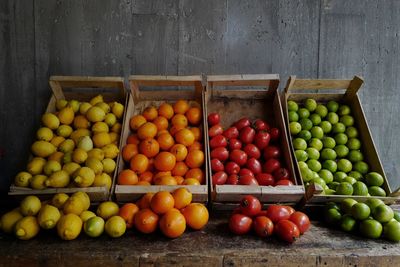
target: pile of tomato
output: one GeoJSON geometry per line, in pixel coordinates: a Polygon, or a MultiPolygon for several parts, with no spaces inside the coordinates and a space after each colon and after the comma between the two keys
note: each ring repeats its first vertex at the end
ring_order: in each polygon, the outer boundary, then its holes
{"type": "Polygon", "coordinates": [[[127,139],[126,144],[122,150],[122,158],[126,162],[127,168],[119,173],[118,181],[118,185],[196,185],[205,184],[205,177],[203,171],[203,166],[205,158],[202,141],[202,111],[198,104],[189,102],[185,100],[179,100],[173,104],[163,103],[158,107],[150,106],[144,109],[142,113],[131,117],[129,123],[132,133],[127,139]]]}
{"type": "Polygon", "coordinates": [[[220,122],[220,115],[216,113],[211,113],[208,116],[209,131],[208,129],[211,162],[212,176],[212,181],[214,185],[221,185],[225,184],[238,185],[260,185],[265,186],[288,185],[293,185],[288,169],[284,165],[282,158],[282,152],[279,146],[280,132],[279,128],[271,127],[265,120],[257,119],[253,122],[248,118],[242,118],[234,123],[228,128],[224,130],[220,122]]]}
{"type": "Polygon", "coordinates": [[[270,205],[266,210],[262,210],[262,206],[259,200],[255,197],[251,195],[243,196],[239,208],[235,209],[229,221],[229,228],[231,232],[237,235],[243,235],[249,233],[252,229],[259,237],[268,237],[274,234],[280,239],[287,242],[292,243],[310,228],[310,221],[307,215],[299,211],[295,211],[292,207],[281,205],[270,205]]]}

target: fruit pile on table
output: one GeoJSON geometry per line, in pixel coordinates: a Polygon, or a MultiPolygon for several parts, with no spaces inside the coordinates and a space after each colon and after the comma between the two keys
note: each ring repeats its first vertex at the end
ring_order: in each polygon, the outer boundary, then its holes
{"type": "Polygon", "coordinates": [[[340,104],[334,101],[330,101],[326,104],[319,104],[313,99],[307,99],[301,104],[290,100],[287,104],[288,109],[289,125],[290,132],[292,136],[292,143],[295,150],[295,154],[300,170],[301,176],[306,186],[312,183],[321,185],[325,194],[372,196],[386,196],[386,191],[381,187],[384,183],[384,179],[381,174],[372,169],[367,162],[364,154],[359,132],[355,125],[355,118],[352,116],[350,107],[344,104],[340,104]]]}

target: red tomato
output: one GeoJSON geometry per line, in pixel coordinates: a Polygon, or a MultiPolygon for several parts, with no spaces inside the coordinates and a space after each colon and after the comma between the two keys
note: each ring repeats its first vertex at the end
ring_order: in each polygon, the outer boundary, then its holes
{"type": "Polygon", "coordinates": [[[212,126],[217,124],[220,123],[220,115],[217,113],[210,113],[208,116],[208,123],[212,126]]]}
{"type": "Polygon", "coordinates": [[[247,195],[243,197],[240,202],[241,213],[248,216],[252,217],[256,215],[260,212],[262,207],[260,201],[255,197],[251,195],[247,195]]]}
{"type": "Polygon", "coordinates": [[[238,138],[239,134],[239,132],[237,128],[235,127],[230,127],[224,131],[223,134],[226,138],[231,139],[236,138],[234,139],[238,138]]]}
{"type": "Polygon", "coordinates": [[[265,210],[261,210],[259,214],[256,215],[258,216],[267,216],[267,211],[265,210]]]}
{"type": "Polygon", "coordinates": [[[281,152],[279,148],[276,146],[270,145],[264,149],[263,155],[266,161],[267,160],[271,158],[280,158],[281,154],[281,152]]]}
{"type": "Polygon", "coordinates": [[[259,215],[254,219],[253,224],[253,228],[256,234],[261,237],[267,237],[272,235],[274,229],[274,225],[271,220],[268,217],[259,215]]]}
{"type": "Polygon", "coordinates": [[[236,163],[232,161],[225,163],[225,171],[226,171],[228,175],[234,174],[238,174],[240,170],[240,166],[236,163]]]}
{"type": "Polygon", "coordinates": [[[266,186],[273,186],[275,183],[275,181],[272,175],[267,173],[258,173],[256,176],[257,182],[258,180],[259,185],[266,186]]]}
{"type": "Polygon", "coordinates": [[[295,209],[293,207],[289,206],[282,206],[284,207],[288,210],[290,215],[292,215],[295,211],[295,209]]]}
{"type": "Polygon", "coordinates": [[[213,185],[222,185],[226,183],[228,177],[226,173],[222,171],[215,173],[212,177],[212,181],[213,185]]]}
{"type": "Polygon", "coordinates": [[[261,153],[257,146],[253,144],[246,144],[243,149],[243,151],[249,156],[247,157],[259,159],[261,155],[261,153]]]}
{"type": "Polygon", "coordinates": [[[235,174],[230,174],[232,175],[229,175],[227,179],[226,184],[233,185],[238,185],[239,183],[239,175],[235,174]]]}
{"type": "Polygon", "coordinates": [[[262,169],[261,163],[256,159],[255,158],[251,158],[247,161],[246,165],[248,169],[249,169],[255,174],[261,173],[262,169]]]}
{"type": "Polygon", "coordinates": [[[229,156],[230,160],[236,163],[240,166],[242,166],[246,164],[247,160],[247,154],[243,151],[238,149],[234,149],[236,150],[231,151],[229,156]]]}
{"type": "Polygon", "coordinates": [[[209,143],[210,143],[210,147],[213,148],[222,147],[226,147],[227,145],[227,139],[222,135],[218,135],[213,137],[212,138],[209,143]]]}
{"type": "Polygon", "coordinates": [[[253,143],[253,141],[255,137],[255,130],[252,128],[248,126],[245,127],[240,130],[240,132],[239,137],[242,142],[246,144],[253,143]]]}
{"type": "Polygon", "coordinates": [[[254,177],[255,176],[248,175],[244,175],[239,177],[239,184],[242,185],[259,185],[257,181],[254,177]]]}
{"type": "Polygon", "coordinates": [[[255,134],[254,141],[255,145],[261,150],[262,150],[267,147],[270,141],[270,134],[266,131],[260,131],[255,134]]]}
{"type": "Polygon", "coordinates": [[[290,216],[288,209],[281,205],[270,205],[267,210],[267,217],[271,219],[273,223],[276,223],[281,220],[288,220],[290,216]]]}
{"type": "Polygon", "coordinates": [[[269,131],[271,138],[271,140],[276,141],[280,138],[280,130],[277,128],[273,128],[269,131]]]}
{"type": "Polygon", "coordinates": [[[279,238],[287,242],[292,243],[300,236],[300,232],[298,228],[294,223],[290,221],[285,219],[278,222],[275,226],[275,232],[279,238]]]}
{"type": "Polygon", "coordinates": [[[229,139],[229,150],[240,149],[242,148],[242,142],[240,140],[236,139],[229,139]]]}
{"type": "Polygon", "coordinates": [[[239,131],[243,128],[251,125],[251,123],[249,119],[250,118],[243,117],[245,118],[242,118],[236,122],[235,122],[233,126],[235,126],[239,131]]]}
{"type": "Polygon", "coordinates": [[[224,171],[224,165],[220,160],[215,158],[211,160],[211,168],[213,172],[217,172],[224,171]]]}
{"type": "Polygon", "coordinates": [[[278,169],[273,172],[273,175],[276,181],[282,180],[289,179],[289,171],[285,168],[282,167],[278,169]]]}
{"type": "Polygon", "coordinates": [[[307,215],[301,212],[297,211],[290,216],[289,220],[293,222],[299,228],[300,234],[304,234],[310,227],[310,221],[307,215]]]}
{"type": "Polygon", "coordinates": [[[258,120],[255,120],[253,124],[253,128],[257,131],[268,130],[270,129],[270,127],[267,122],[264,121],[260,119],[256,119],[258,120]]]}
{"type": "Polygon", "coordinates": [[[252,219],[249,217],[245,215],[241,214],[236,214],[232,215],[229,221],[229,228],[231,232],[237,235],[242,235],[247,233],[250,231],[252,224],[252,219]]]}
{"type": "Polygon", "coordinates": [[[229,154],[228,150],[224,147],[218,147],[212,150],[211,149],[210,155],[211,159],[215,158],[221,160],[219,161],[224,161],[228,159],[229,158],[229,154]]]}
{"type": "Polygon", "coordinates": [[[210,137],[215,137],[213,136],[221,135],[223,132],[223,127],[219,124],[217,124],[215,125],[210,128],[209,127],[208,133],[210,137]]]}
{"type": "Polygon", "coordinates": [[[273,158],[272,158],[268,160],[263,164],[263,171],[267,173],[272,173],[276,170],[280,168],[280,166],[281,166],[279,161],[273,158]]]}
{"type": "Polygon", "coordinates": [[[239,176],[248,175],[252,175],[254,178],[254,173],[250,170],[246,168],[242,168],[241,170],[240,168],[239,175],[239,176]]]}
{"type": "Polygon", "coordinates": [[[292,181],[288,180],[280,180],[276,182],[275,185],[275,186],[279,185],[286,186],[290,186],[294,185],[292,181]]]}

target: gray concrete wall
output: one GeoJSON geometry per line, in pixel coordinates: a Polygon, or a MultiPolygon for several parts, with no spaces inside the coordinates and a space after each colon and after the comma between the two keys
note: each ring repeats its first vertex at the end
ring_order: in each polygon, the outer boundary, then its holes
{"type": "Polygon", "coordinates": [[[50,94],[47,78],[51,75],[97,75],[162,74],[178,75],[195,74],[279,73],[284,87],[288,75],[311,78],[349,78],[359,74],[366,79],[360,94],[368,122],[387,173],[393,187],[400,186],[399,174],[400,122],[397,118],[400,111],[399,101],[400,63],[399,45],[400,23],[400,1],[392,0],[372,1],[320,0],[275,0],[271,1],[203,0],[154,0],[150,1],[68,0],[5,0],[0,2],[0,149],[4,155],[0,157],[0,191],[6,191],[15,173],[25,166],[30,145],[50,94]]]}

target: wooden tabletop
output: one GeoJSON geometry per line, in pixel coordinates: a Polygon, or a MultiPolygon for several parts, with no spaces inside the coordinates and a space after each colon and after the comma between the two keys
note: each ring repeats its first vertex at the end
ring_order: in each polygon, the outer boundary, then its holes
{"type": "Polygon", "coordinates": [[[181,237],[173,240],[163,237],[160,232],[146,236],[130,229],[122,238],[112,239],[105,235],[93,240],[83,234],[75,241],[63,241],[52,231],[48,232],[42,231],[35,239],[28,241],[21,241],[11,236],[0,234],[0,266],[94,266],[233,266],[369,266],[400,266],[400,244],[392,243],[382,239],[376,240],[365,239],[359,236],[346,234],[339,230],[329,229],[322,223],[313,221],[312,228],[291,246],[274,238],[263,239],[254,235],[236,236],[230,233],[227,227],[227,219],[230,214],[212,214],[209,224],[203,231],[188,231],[181,237]]]}

